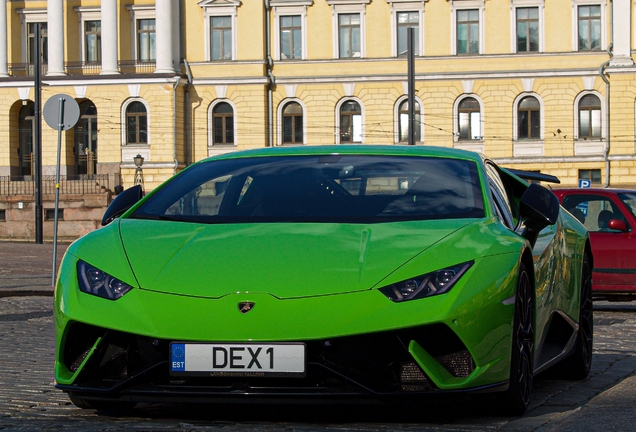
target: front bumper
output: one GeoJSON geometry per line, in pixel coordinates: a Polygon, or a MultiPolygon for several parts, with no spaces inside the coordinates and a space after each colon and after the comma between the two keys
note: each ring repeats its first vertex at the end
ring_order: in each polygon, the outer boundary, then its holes
{"type": "Polygon", "coordinates": [[[77,258],[67,254],[61,269],[55,299],[55,318],[57,343],[55,368],[57,387],[85,398],[143,401],[225,399],[232,400],[250,398],[303,400],[311,398],[376,398],[447,392],[501,390],[506,388],[510,370],[511,334],[514,306],[502,302],[512,296],[516,287],[517,256],[509,254],[480,259],[448,294],[395,304],[377,290],[319,297],[281,300],[267,294],[236,293],[217,299],[187,297],[134,289],[119,300],[113,301],[79,292],[75,270],[77,258]],[[307,346],[307,375],[303,378],[170,377],[168,347],[172,341],[217,342],[304,342],[307,346]],[[238,303],[247,300],[254,302],[255,308],[245,315],[238,310],[238,303]]]}
{"type": "MultiPolygon", "coordinates": [[[[333,401],[352,399],[378,399],[439,393],[440,387],[422,370],[412,352],[414,348],[428,352],[450,378],[461,381],[475,373],[476,367],[474,360],[467,348],[447,326],[438,324],[380,333],[307,341],[307,372],[304,378],[219,377],[176,377],[169,374],[169,341],[103,329],[80,323],[69,325],[66,345],[63,354],[65,368],[77,374],[72,385],[57,384],[58,388],[86,399],[119,400],[156,402],[170,400],[206,401],[211,399],[229,401],[248,400],[252,401],[333,399],[333,401]]],[[[471,392],[507,389],[506,381],[469,389],[471,392]]]]}

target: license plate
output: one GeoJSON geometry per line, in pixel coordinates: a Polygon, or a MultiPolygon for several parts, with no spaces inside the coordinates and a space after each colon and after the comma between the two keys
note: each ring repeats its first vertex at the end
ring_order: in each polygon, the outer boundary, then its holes
{"type": "Polygon", "coordinates": [[[305,344],[210,344],[188,343],[171,343],[170,373],[174,375],[234,376],[305,376],[305,344]]]}

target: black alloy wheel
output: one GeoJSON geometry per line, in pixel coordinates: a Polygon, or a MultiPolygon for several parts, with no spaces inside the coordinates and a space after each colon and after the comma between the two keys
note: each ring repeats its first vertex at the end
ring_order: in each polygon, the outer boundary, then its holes
{"type": "Polygon", "coordinates": [[[573,353],[558,365],[559,374],[562,378],[574,380],[581,380],[587,377],[590,371],[591,367],[593,352],[593,312],[592,289],[592,272],[590,262],[587,254],[584,254],[582,265],[581,283],[580,292],[580,304],[579,327],[573,353]]]}
{"type": "Polygon", "coordinates": [[[525,412],[529,404],[533,383],[534,328],[533,323],[533,291],[530,277],[525,264],[521,263],[519,269],[517,292],[515,302],[515,311],[513,331],[511,360],[510,383],[509,389],[500,396],[500,407],[504,414],[518,416],[525,412]]]}

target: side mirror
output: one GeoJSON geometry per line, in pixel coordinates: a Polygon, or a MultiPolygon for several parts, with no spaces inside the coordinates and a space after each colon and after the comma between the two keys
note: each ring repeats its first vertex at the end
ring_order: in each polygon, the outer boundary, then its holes
{"type": "Polygon", "coordinates": [[[627,232],[628,230],[626,223],[622,220],[618,219],[611,219],[608,224],[608,228],[612,230],[615,230],[623,232],[627,232]]]}
{"type": "Polygon", "coordinates": [[[526,228],[523,235],[534,245],[540,231],[549,225],[553,225],[557,222],[560,208],[558,199],[554,193],[547,189],[533,182],[524,193],[521,198],[520,203],[520,214],[524,221],[526,228]]]}
{"type": "Polygon", "coordinates": [[[101,222],[102,226],[105,226],[121,215],[139,201],[143,196],[143,192],[140,185],[137,185],[125,190],[116,196],[116,197],[111,203],[105,212],[101,222]]]}

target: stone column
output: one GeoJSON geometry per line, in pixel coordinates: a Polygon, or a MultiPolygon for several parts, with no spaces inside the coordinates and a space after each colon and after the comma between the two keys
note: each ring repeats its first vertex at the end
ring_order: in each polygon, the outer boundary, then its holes
{"type": "Polygon", "coordinates": [[[8,77],[8,67],[7,34],[8,30],[7,23],[7,19],[6,0],[0,0],[0,77],[8,77]]]}
{"type": "Polygon", "coordinates": [[[631,57],[631,19],[632,15],[631,6],[631,0],[613,0],[612,13],[613,29],[609,29],[613,32],[613,58],[611,59],[610,66],[632,66],[634,63],[631,57]]]}
{"type": "Polygon", "coordinates": [[[48,76],[61,76],[65,75],[64,64],[64,25],[63,4],[63,0],[47,0],[47,8],[48,60],[48,76]]]}
{"type": "Polygon", "coordinates": [[[100,74],[119,74],[118,65],[118,37],[117,14],[117,0],[101,0],[101,25],[102,33],[101,37],[102,51],[102,69],[100,74]]]}
{"type": "Polygon", "coordinates": [[[156,66],[155,73],[174,73],[175,69],[173,62],[173,31],[172,27],[173,19],[173,0],[156,0],[156,66]]]}

